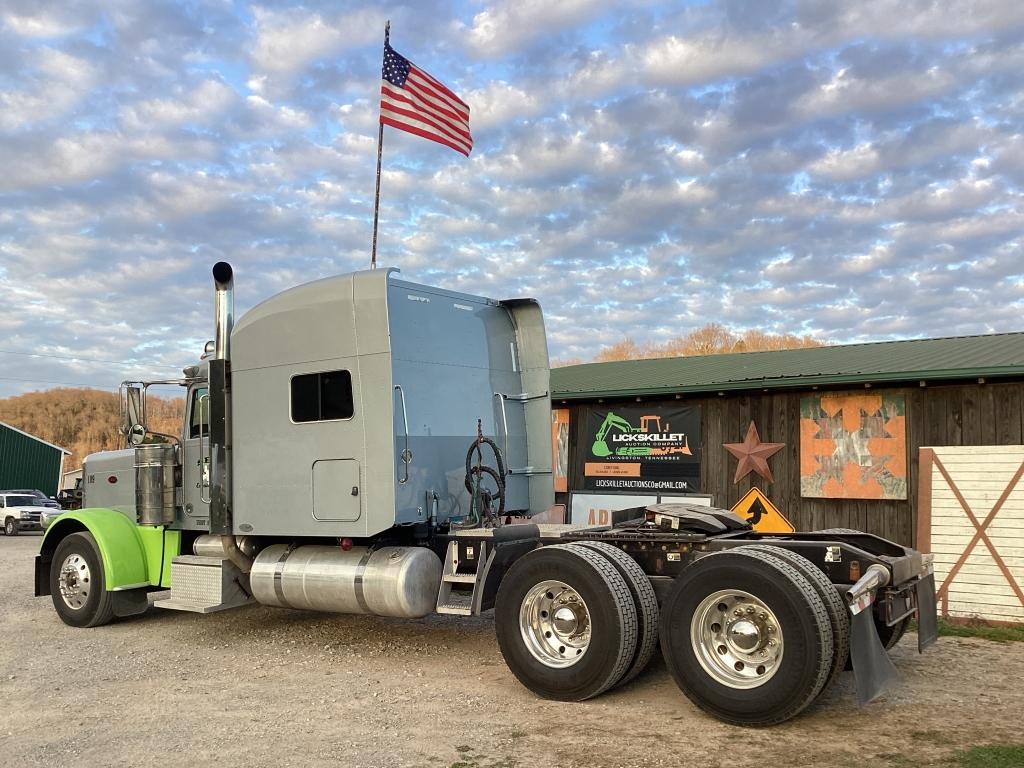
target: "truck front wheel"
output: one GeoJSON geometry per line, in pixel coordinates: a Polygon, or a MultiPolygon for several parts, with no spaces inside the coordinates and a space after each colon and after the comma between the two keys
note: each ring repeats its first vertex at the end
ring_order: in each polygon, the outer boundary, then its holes
{"type": "Polygon", "coordinates": [[[6,536],[16,536],[19,532],[19,524],[14,518],[8,517],[5,521],[4,530],[6,536]]]}
{"type": "Polygon", "coordinates": [[[77,532],[69,535],[60,542],[54,553],[50,571],[50,591],[55,610],[64,623],[76,627],[96,627],[107,623],[114,617],[112,596],[105,588],[105,577],[99,549],[93,536],[87,532],[77,532]]]}
{"type": "Polygon", "coordinates": [[[623,577],[607,559],[595,551],[574,545],[550,545],[533,551],[521,557],[504,576],[496,598],[495,624],[498,643],[507,665],[525,687],[545,698],[567,701],[581,701],[598,695],[616,684],[629,669],[636,651],[638,620],[633,598],[623,577]]]}

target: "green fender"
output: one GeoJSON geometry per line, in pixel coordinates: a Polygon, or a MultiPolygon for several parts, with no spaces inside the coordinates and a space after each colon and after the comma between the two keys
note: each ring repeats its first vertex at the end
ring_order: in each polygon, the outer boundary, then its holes
{"type": "Polygon", "coordinates": [[[99,548],[104,570],[106,590],[111,591],[151,586],[170,587],[170,560],[180,553],[180,531],[168,530],[161,526],[140,526],[121,512],[104,508],[87,508],[62,514],[46,529],[39,553],[48,561],[62,539],[72,533],[86,530],[93,536],[99,548]]]}

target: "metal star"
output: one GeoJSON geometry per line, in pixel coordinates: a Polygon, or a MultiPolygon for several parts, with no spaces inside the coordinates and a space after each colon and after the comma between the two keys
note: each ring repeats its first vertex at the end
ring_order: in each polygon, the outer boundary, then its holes
{"type": "Polygon", "coordinates": [[[784,443],[761,443],[754,421],[751,421],[743,443],[723,444],[724,448],[739,460],[734,479],[734,485],[752,471],[764,478],[768,482],[775,482],[766,460],[786,446],[784,443]]]}

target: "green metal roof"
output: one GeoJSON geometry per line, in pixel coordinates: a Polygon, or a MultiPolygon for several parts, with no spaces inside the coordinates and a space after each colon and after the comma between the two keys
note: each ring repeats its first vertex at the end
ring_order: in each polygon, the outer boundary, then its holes
{"type": "Polygon", "coordinates": [[[926,380],[930,381],[982,377],[990,378],[1024,376],[1024,332],[987,335],[868,343],[788,350],[596,363],[557,368],[551,371],[552,398],[558,400],[625,397],[630,396],[785,388],[926,380]]]}

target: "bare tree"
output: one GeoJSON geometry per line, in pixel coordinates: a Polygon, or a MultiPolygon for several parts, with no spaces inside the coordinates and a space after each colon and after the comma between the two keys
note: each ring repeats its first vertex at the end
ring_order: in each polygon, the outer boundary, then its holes
{"type": "Polygon", "coordinates": [[[610,346],[603,347],[594,358],[594,362],[606,362],[636,359],[640,359],[648,356],[647,350],[641,347],[631,338],[627,337],[616,343],[610,346]]]}
{"type": "MultiPolygon", "coordinates": [[[[657,358],[709,355],[738,352],[747,352],[777,350],[822,346],[826,343],[809,336],[799,336],[792,334],[771,334],[754,328],[735,333],[719,323],[710,323],[681,336],[671,339],[663,344],[644,347],[627,337],[612,345],[604,347],[594,358],[594,362],[657,358]]],[[[578,360],[559,361],[559,365],[579,364],[578,360]]]]}

